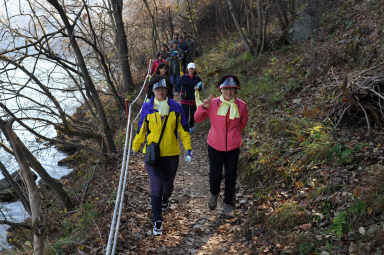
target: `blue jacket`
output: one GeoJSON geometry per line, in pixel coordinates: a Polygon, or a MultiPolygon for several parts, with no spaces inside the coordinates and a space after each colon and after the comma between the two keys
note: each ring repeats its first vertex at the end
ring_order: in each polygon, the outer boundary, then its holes
{"type": "Polygon", "coordinates": [[[169,63],[170,70],[168,71],[170,71],[170,75],[179,75],[179,77],[182,71],[181,65],[181,61],[177,58],[170,58],[169,63]]]}
{"type": "MultiPolygon", "coordinates": [[[[179,134],[185,150],[191,150],[191,139],[186,118],[179,103],[178,103],[172,99],[168,98],[168,105],[170,106],[167,124],[166,125],[160,145],[160,157],[179,155],[181,152],[179,144],[178,135],[179,134]]],[[[146,145],[151,143],[153,142],[158,143],[165,118],[162,119],[158,111],[154,106],[154,97],[152,97],[150,101],[143,104],[139,122],[137,132],[132,144],[132,150],[136,152],[140,149],[142,143],[147,139],[146,145]]],[[[143,153],[147,150],[145,145],[143,153]]]]}

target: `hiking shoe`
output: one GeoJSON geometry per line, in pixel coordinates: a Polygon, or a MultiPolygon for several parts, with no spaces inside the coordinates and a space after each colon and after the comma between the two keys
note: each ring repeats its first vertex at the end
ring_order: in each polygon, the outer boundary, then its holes
{"type": "Polygon", "coordinates": [[[163,212],[167,210],[169,207],[169,201],[165,201],[167,202],[162,202],[162,210],[163,212]]]}
{"type": "Polygon", "coordinates": [[[229,219],[234,217],[234,209],[232,205],[224,203],[223,206],[223,213],[225,218],[229,219]]]}
{"type": "Polygon", "coordinates": [[[163,221],[159,220],[159,221],[154,222],[153,233],[154,236],[158,236],[162,235],[162,227],[163,221]]]}
{"type": "Polygon", "coordinates": [[[218,199],[218,195],[212,195],[212,193],[208,201],[208,206],[210,210],[214,210],[216,208],[218,199]]]}

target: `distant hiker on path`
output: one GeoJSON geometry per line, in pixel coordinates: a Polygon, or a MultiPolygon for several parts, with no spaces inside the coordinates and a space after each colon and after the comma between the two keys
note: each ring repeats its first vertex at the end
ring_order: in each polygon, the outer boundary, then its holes
{"type": "Polygon", "coordinates": [[[173,36],[172,40],[170,42],[170,47],[173,47],[173,43],[176,42],[179,46],[179,34],[178,33],[174,33],[173,36]]]}
{"type": "Polygon", "coordinates": [[[163,58],[165,57],[164,56],[162,52],[158,52],[155,60],[153,61],[152,66],[150,71],[150,75],[153,75],[156,71],[158,67],[160,64],[161,63],[167,64],[167,60],[163,58]]]}
{"type": "Polygon", "coordinates": [[[225,182],[223,213],[225,217],[230,218],[234,216],[234,200],[237,172],[237,167],[242,139],[242,133],[248,121],[248,110],[245,102],[235,96],[240,88],[240,83],[237,77],[233,75],[227,75],[220,79],[218,83],[218,88],[222,95],[216,98],[212,95],[203,101],[202,105],[199,106],[194,116],[195,121],[199,123],[208,118],[210,119],[211,127],[208,134],[208,152],[210,171],[209,176],[210,192],[211,194],[207,204],[212,211],[216,208],[220,190],[220,185],[223,178],[223,165],[225,182]]]}
{"type": "Polygon", "coordinates": [[[187,54],[189,50],[188,45],[184,40],[184,39],[182,36],[179,40],[179,47],[182,51],[183,52],[182,61],[182,67],[183,69],[181,70],[185,70],[186,68],[187,58],[187,54]]]}
{"type": "Polygon", "coordinates": [[[194,121],[194,115],[196,111],[195,94],[195,90],[202,90],[201,80],[196,71],[196,65],[193,63],[189,63],[187,66],[187,73],[180,78],[181,96],[181,105],[184,112],[188,121],[188,124],[190,133],[193,133],[194,121]]]}
{"type": "Polygon", "coordinates": [[[169,48],[167,44],[165,43],[164,43],[161,45],[160,52],[163,53],[164,59],[166,59],[166,60],[170,57],[171,53],[169,50],[169,48]]]}
{"type": "MultiPolygon", "coordinates": [[[[147,101],[151,101],[149,100],[154,96],[153,87],[154,84],[162,79],[166,78],[166,83],[169,88],[170,86],[171,91],[173,90],[173,87],[171,83],[170,82],[169,72],[169,68],[167,64],[162,63],[161,62],[157,68],[157,70],[155,73],[151,78],[148,84],[147,91],[147,101]]],[[[168,96],[168,97],[173,99],[173,94],[171,93],[168,96]]]]}
{"type": "Polygon", "coordinates": [[[182,74],[181,60],[179,59],[177,51],[173,51],[169,60],[169,68],[170,78],[170,82],[173,88],[175,89],[174,94],[174,95],[178,95],[180,91],[180,77],[182,74]]]}
{"type": "Polygon", "coordinates": [[[195,58],[195,42],[192,38],[192,36],[193,35],[189,34],[188,33],[187,38],[185,41],[187,44],[188,46],[187,59],[188,64],[189,62],[193,62],[195,58]]]}
{"type": "Polygon", "coordinates": [[[169,199],[172,193],[174,186],[174,181],[178,167],[179,160],[180,148],[177,133],[178,132],[187,155],[192,157],[190,132],[188,132],[187,121],[179,103],[167,97],[171,93],[171,89],[167,84],[166,79],[162,79],[153,84],[153,91],[154,95],[149,102],[143,104],[137,132],[132,144],[132,153],[138,152],[146,137],[148,137],[142,153],[146,153],[146,149],[153,143],[158,143],[161,136],[161,140],[159,144],[160,152],[159,162],[155,165],[150,165],[145,159],[145,165],[150,183],[151,195],[152,215],[154,224],[153,231],[153,235],[157,236],[162,234],[163,218],[161,213],[169,208],[169,199]]]}

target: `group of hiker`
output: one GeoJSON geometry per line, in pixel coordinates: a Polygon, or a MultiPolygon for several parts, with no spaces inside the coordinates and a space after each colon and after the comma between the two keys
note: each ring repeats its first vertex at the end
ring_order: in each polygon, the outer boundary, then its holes
{"type": "Polygon", "coordinates": [[[171,42],[173,46],[171,51],[167,51],[164,45],[157,55],[157,59],[153,63],[151,71],[152,76],[147,89],[147,101],[143,104],[136,136],[133,141],[131,153],[137,153],[144,142],[145,166],[150,182],[153,229],[152,234],[157,236],[162,234],[163,224],[162,214],[169,208],[169,199],[173,191],[175,177],[177,172],[181,151],[179,143],[179,136],[183,145],[187,162],[193,158],[191,139],[195,122],[200,123],[206,119],[210,119],[211,125],[208,135],[209,180],[210,192],[207,203],[210,210],[214,210],[217,206],[220,190],[220,186],[223,179],[225,183],[223,205],[223,217],[230,218],[234,216],[234,199],[236,183],[238,161],[242,142],[242,133],[248,121],[248,112],[246,103],[236,96],[241,84],[236,75],[224,75],[217,84],[217,88],[221,95],[217,97],[211,95],[201,102],[198,92],[203,88],[201,79],[197,74],[197,68],[194,62],[195,55],[190,53],[183,45],[185,41],[176,34],[171,42]],[[180,95],[180,104],[172,98],[180,95]],[[164,57],[166,52],[170,52],[170,57],[164,57]],[[185,68],[183,68],[183,59],[185,55],[185,68]],[[180,73],[184,70],[185,74],[180,73]]]}
{"type": "Polygon", "coordinates": [[[159,65],[163,63],[168,65],[168,72],[171,86],[174,88],[173,94],[178,95],[180,92],[180,88],[179,81],[181,76],[186,72],[187,64],[193,62],[196,57],[197,51],[195,40],[193,38],[191,33],[184,32],[180,37],[178,33],[174,33],[173,38],[168,45],[167,43],[163,43],[154,60],[150,71],[150,75],[154,75],[159,65]]]}

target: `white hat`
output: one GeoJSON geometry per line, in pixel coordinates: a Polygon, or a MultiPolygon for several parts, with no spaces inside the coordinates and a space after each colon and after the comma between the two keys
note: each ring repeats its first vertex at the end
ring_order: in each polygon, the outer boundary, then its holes
{"type": "Polygon", "coordinates": [[[193,68],[196,69],[196,65],[195,64],[191,62],[191,64],[190,62],[187,66],[187,69],[193,68]]]}

